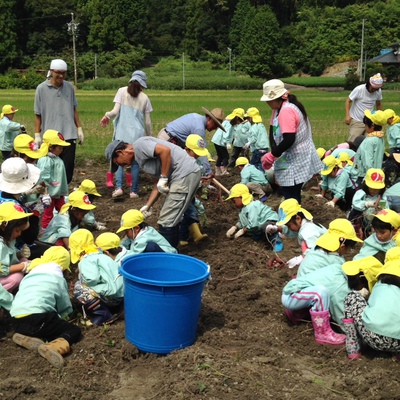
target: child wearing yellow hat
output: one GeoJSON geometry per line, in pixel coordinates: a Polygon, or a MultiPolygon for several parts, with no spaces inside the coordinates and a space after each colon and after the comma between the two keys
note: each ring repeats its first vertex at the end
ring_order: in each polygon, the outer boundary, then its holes
{"type": "Polygon", "coordinates": [[[354,226],[359,237],[363,239],[369,235],[370,227],[370,220],[368,219],[369,215],[375,213],[379,206],[379,203],[385,191],[385,173],[380,169],[372,168],[368,170],[360,188],[353,196],[352,205],[348,218],[354,226]]]}
{"type": "Polygon", "coordinates": [[[367,301],[358,290],[353,290],[347,295],[344,302],[345,316],[344,322],[347,337],[346,346],[349,358],[359,358],[361,355],[361,343],[365,344],[375,350],[394,353],[400,353],[400,314],[398,310],[400,302],[400,247],[391,248],[386,254],[385,263],[376,276],[377,281],[367,301]]]}
{"type": "Polygon", "coordinates": [[[287,263],[289,268],[293,268],[297,266],[302,262],[307,250],[314,248],[317,239],[328,230],[321,225],[313,223],[313,217],[310,212],[303,208],[296,199],[290,198],[281,203],[278,210],[278,220],[275,226],[273,224],[266,226],[266,232],[271,233],[279,232],[289,237],[297,237],[302,251],[302,254],[291,259],[287,263]]]}
{"type": "Polygon", "coordinates": [[[225,201],[232,199],[235,206],[239,211],[239,219],[236,224],[229,229],[226,233],[226,235],[229,239],[233,238],[236,239],[244,235],[251,237],[254,240],[264,240],[274,247],[275,251],[283,251],[283,244],[279,236],[276,232],[267,232],[266,227],[276,223],[278,219],[278,214],[271,208],[258,200],[253,201],[253,197],[250,193],[248,187],[241,183],[235,185],[231,188],[229,196],[225,201]]]}
{"type": "Polygon", "coordinates": [[[128,253],[127,249],[121,245],[121,241],[120,237],[116,234],[111,232],[104,232],[98,236],[95,240],[96,246],[102,250],[104,254],[105,254],[111,258],[115,261],[119,263],[124,256],[129,254],[128,253]]]}
{"type": "Polygon", "coordinates": [[[177,253],[177,250],[159,233],[152,227],[147,225],[144,221],[144,217],[143,213],[137,210],[128,210],[121,217],[120,227],[116,233],[125,232],[126,238],[121,242],[122,246],[126,248],[130,254],[137,254],[145,252],[158,252],[177,253]]]}
{"type": "Polygon", "coordinates": [[[400,215],[394,211],[389,209],[384,209],[375,214],[370,215],[371,225],[373,229],[373,233],[368,238],[364,240],[364,243],[359,252],[353,259],[358,260],[372,255],[382,262],[383,261],[388,250],[396,246],[396,235],[400,226],[400,215]]]}
{"type": "Polygon", "coordinates": [[[217,158],[215,170],[215,176],[230,174],[227,170],[229,159],[229,150],[231,149],[236,127],[244,120],[244,109],[238,108],[232,111],[226,118],[222,123],[224,130],[218,128],[215,132],[211,140],[215,147],[217,154],[217,158]]]}
{"type": "Polygon", "coordinates": [[[340,159],[336,158],[332,155],[329,155],[322,160],[324,168],[321,172],[322,177],[321,188],[321,193],[317,197],[325,198],[326,194],[330,192],[333,198],[325,204],[326,206],[335,207],[336,203],[341,209],[345,211],[351,208],[352,200],[357,187],[352,182],[349,169],[344,168],[340,159]]]}
{"type": "Polygon", "coordinates": [[[393,153],[399,153],[400,149],[400,116],[396,115],[395,111],[391,109],[386,109],[384,112],[387,119],[387,123],[389,126],[386,132],[388,144],[390,149],[390,154],[393,155],[393,153]]]}
{"type": "Polygon", "coordinates": [[[250,164],[249,160],[245,157],[239,157],[236,161],[235,166],[239,169],[241,178],[241,183],[246,185],[249,189],[252,194],[257,196],[261,202],[266,202],[267,198],[266,192],[270,186],[268,181],[264,172],[259,170],[255,166],[250,164]]]}
{"type": "Polygon", "coordinates": [[[63,246],[69,250],[69,238],[72,232],[73,232],[80,228],[81,221],[88,212],[96,208],[90,201],[88,195],[79,190],[76,190],[71,193],[68,198],[68,202],[64,204],[59,213],[55,215],[43,233],[41,240],[47,243],[54,244],[58,246],[63,246]]]}
{"type": "Polygon", "coordinates": [[[63,355],[69,353],[71,345],[80,339],[81,331],[79,327],[64,318],[73,312],[69,296],[67,283],[62,272],[69,269],[70,263],[70,255],[66,249],[54,246],[46,250],[41,257],[33,260],[28,268],[29,274],[25,276],[20,285],[19,290],[13,302],[10,312],[15,333],[12,339],[15,343],[29,350],[38,351],[40,355],[48,360],[54,367],[61,368],[64,364],[63,355]]]}
{"type": "Polygon", "coordinates": [[[11,201],[0,204],[0,285],[4,287],[7,291],[12,292],[16,291],[30,263],[28,259],[31,253],[29,247],[25,244],[21,250],[17,249],[15,244],[17,239],[23,231],[29,228],[29,218],[33,213],[26,213],[20,205],[11,201]]]}
{"type": "MultiPolygon", "coordinates": [[[[81,183],[77,189],[87,194],[90,202],[93,204],[95,199],[102,196],[101,195],[96,188],[96,184],[92,180],[86,179],[81,182],[81,183]]],[[[106,224],[102,222],[96,221],[96,219],[93,210],[89,210],[83,219],[82,223],[83,227],[85,227],[91,230],[95,230],[102,231],[106,229],[106,224]]]]}
{"type": "Polygon", "coordinates": [[[245,149],[249,148],[252,153],[252,157],[250,163],[255,166],[263,172],[261,157],[267,153],[268,153],[270,147],[269,138],[268,134],[259,111],[256,107],[252,107],[247,110],[245,115],[251,123],[250,139],[248,143],[244,146],[245,149]]]}
{"type": "Polygon", "coordinates": [[[0,116],[0,149],[2,152],[3,157],[3,161],[12,156],[13,152],[13,146],[14,140],[21,132],[23,133],[26,131],[24,125],[17,122],[13,121],[15,114],[19,110],[10,105],[6,105],[2,107],[2,112],[0,116]]]}
{"type": "MultiPolygon", "coordinates": [[[[244,146],[249,142],[251,131],[251,124],[247,117],[244,116],[245,114],[244,109],[235,109],[242,113],[243,113],[243,117],[243,121],[235,126],[233,141],[233,147],[230,160],[228,167],[231,168],[235,166],[236,159],[241,155],[245,153],[244,146]]],[[[249,150],[246,151],[249,153],[249,150]]]]}
{"type": "Polygon", "coordinates": [[[97,325],[108,324],[114,322],[119,316],[123,309],[124,284],[122,276],[119,275],[118,267],[118,263],[101,251],[95,244],[93,234],[86,229],[78,229],[70,235],[70,244],[71,262],[74,264],[78,263],[79,279],[75,284],[74,289],[74,295],[81,304],[84,314],[88,316],[92,324],[97,325]]]}
{"type": "Polygon", "coordinates": [[[40,183],[44,182],[48,191],[48,195],[43,196],[42,201],[44,206],[44,210],[42,218],[42,227],[44,230],[48,226],[54,215],[54,209],[60,212],[61,208],[65,203],[64,196],[68,195],[68,185],[66,171],[64,163],[60,156],[63,151],[63,147],[70,146],[70,143],[66,142],[62,134],[55,130],[47,130],[43,136],[43,143],[47,146],[48,152],[46,156],[39,158],[37,165],[41,172],[40,183]]]}

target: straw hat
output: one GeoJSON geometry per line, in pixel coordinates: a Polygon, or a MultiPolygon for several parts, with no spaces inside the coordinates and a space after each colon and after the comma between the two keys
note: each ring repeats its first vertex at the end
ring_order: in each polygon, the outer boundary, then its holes
{"type": "Polygon", "coordinates": [[[220,129],[222,129],[225,133],[225,129],[222,125],[223,120],[224,122],[225,116],[224,111],[220,108],[214,108],[214,109],[210,111],[204,107],[202,107],[202,111],[214,121],[220,129]]]}

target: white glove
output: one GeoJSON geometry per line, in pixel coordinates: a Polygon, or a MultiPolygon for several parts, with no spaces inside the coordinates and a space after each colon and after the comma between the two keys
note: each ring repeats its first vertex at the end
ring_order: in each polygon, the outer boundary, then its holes
{"type": "Polygon", "coordinates": [[[243,229],[239,229],[241,230],[238,230],[234,236],[234,239],[236,239],[242,236],[243,234],[244,236],[245,230],[243,229]]]}
{"type": "Polygon", "coordinates": [[[77,130],[78,140],[78,144],[82,145],[84,141],[84,136],[82,127],[78,127],[77,130]]]}
{"type": "Polygon", "coordinates": [[[231,143],[227,143],[226,146],[226,148],[228,151],[232,149],[232,147],[231,143]]]}
{"type": "Polygon", "coordinates": [[[21,132],[26,133],[26,127],[25,126],[21,124],[20,127],[21,132]]]}
{"type": "Polygon", "coordinates": [[[244,146],[244,147],[242,148],[247,149],[250,147],[251,142],[247,142],[244,146]]]}
{"type": "Polygon", "coordinates": [[[47,195],[42,196],[41,201],[44,207],[47,208],[52,204],[52,200],[50,195],[46,194],[47,195]]]}
{"type": "Polygon", "coordinates": [[[21,263],[24,265],[22,272],[26,274],[28,272],[27,270],[29,267],[31,263],[31,262],[32,261],[28,260],[21,263]]]}
{"type": "Polygon", "coordinates": [[[31,255],[31,251],[29,247],[27,246],[29,245],[24,244],[21,249],[20,252],[21,258],[29,258],[31,255]]]}
{"type": "Polygon", "coordinates": [[[290,259],[287,263],[287,265],[290,269],[295,267],[299,265],[300,265],[303,260],[303,256],[301,255],[294,257],[290,259]]]}
{"type": "Polygon", "coordinates": [[[95,222],[94,227],[96,230],[101,231],[106,230],[106,224],[101,222],[95,222]]]}
{"type": "Polygon", "coordinates": [[[278,227],[276,225],[270,224],[266,226],[265,230],[266,234],[272,234],[277,232],[278,231],[278,227]]]}
{"type": "Polygon", "coordinates": [[[42,140],[41,133],[35,133],[35,137],[34,142],[38,145],[36,146],[40,147],[42,143],[42,140]]]}
{"type": "Polygon", "coordinates": [[[367,300],[370,294],[371,293],[367,290],[369,289],[363,288],[362,289],[358,291],[361,295],[363,297],[367,300]]]}
{"type": "Polygon", "coordinates": [[[235,234],[238,229],[236,226],[232,226],[226,233],[226,237],[229,238],[230,238],[235,234]]]}
{"type": "Polygon", "coordinates": [[[323,198],[325,197],[321,194],[316,194],[315,197],[318,198],[323,198]]]}
{"type": "Polygon", "coordinates": [[[144,216],[146,218],[150,217],[152,214],[152,208],[146,205],[144,206],[140,209],[140,210],[144,216]]]}
{"type": "Polygon", "coordinates": [[[375,201],[366,201],[365,203],[365,207],[368,208],[375,207],[375,201]]]}
{"type": "Polygon", "coordinates": [[[334,208],[335,206],[335,202],[331,201],[328,202],[324,205],[330,207],[334,208]]]}
{"type": "Polygon", "coordinates": [[[168,182],[168,178],[159,178],[157,185],[157,190],[158,188],[159,193],[164,194],[169,192],[168,182]]]}

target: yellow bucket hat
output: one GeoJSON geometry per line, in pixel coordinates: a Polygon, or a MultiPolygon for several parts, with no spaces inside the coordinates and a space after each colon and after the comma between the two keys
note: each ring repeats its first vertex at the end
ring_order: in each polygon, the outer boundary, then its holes
{"type": "Polygon", "coordinates": [[[316,245],[320,247],[329,251],[336,251],[340,246],[340,239],[345,239],[354,241],[362,243],[363,241],[357,237],[354,228],[349,220],[343,218],[339,218],[332,221],[329,225],[328,231],[318,238],[316,245]]]}
{"type": "Polygon", "coordinates": [[[383,171],[384,170],[373,168],[367,170],[365,178],[365,182],[368,187],[374,189],[383,189],[385,186],[385,175],[383,171]]]}
{"type": "Polygon", "coordinates": [[[262,121],[259,111],[256,107],[250,107],[246,112],[244,116],[247,117],[251,117],[254,123],[261,123],[262,121]]]}
{"type": "Polygon", "coordinates": [[[59,132],[55,130],[47,130],[46,131],[43,136],[43,141],[49,146],[53,145],[66,146],[70,146],[70,143],[66,142],[64,139],[63,135],[59,132]]]}
{"type": "Polygon", "coordinates": [[[396,114],[394,110],[390,109],[385,109],[384,112],[386,120],[387,120],[396,116],[396,114]]]}
{"type": "Polygon", "coordinates": [[[302,212],[307,220],[312,221],[313,217],[311,213],[303,208],[301,206],[296,199],[291,198],[283,201],[280,205],[278,211],[279,221],[275,224],[280,225],[284,225],[288,223],[291,218],[300,212],[302,212]]]}
{"type": "Polygon", "coordinates": [[[337,167],[342,168],[342,165],[340,160],[331,155],[330,155],[326,157],[322,160],[324,167],[322,171],[321,170],[321,175],[323,175],[325,176],[330,174],[334,168],[334,167],[339,166],[337,167]]]}
{"type": "Polygon", "coordinates": [[[351,159],[350,155],[348,153],[344,152],[340,152],[338,158],[342,164],[342,168],[343,166],[343,162],[346,162],[347,164],[347,165],[351,166],[353,165],[353,161],[351,159]]]}
{"type": "Polygon", "coordinates": [[[71,262],[74,264],[78,262],[82,257],[88,254],[97,252],[99,251],[95,244],[93,234],[89,230],[85,229],[78,229],[71,234],[69,238],[69,243],[71,258],[71,262]]]}
{"type": "Polygon", "coordinates": [[[30,271],[39,265],[54,262],[60,266],[63,271],[67,270],[70,271],[70,266],[71,258],[69,253],[64,247],[60,246],[52,246],[44,252],[42,256],[33,260],[27,270],[30,271]]]}
{"type": "Polygon", "coordinates": [[[383,126],[387,124],[387,119],[385,113],[381,110],[375,110],[372,112],[369,110],[365,110],[364,113],[364,115],[372,121],[374,125],[376,125],[383,126]]]}
{"type": "Polygon", "coordinates": [[[387,274],[394,275],[400,277],[400,247],[396,246],[396,247],[392,248],[387,251],[385,259],[385,263],[383,267],[376,277],[378,277],[382,274],[387,274]]]}
{"type": "Polygon", "coordinates": [[[370,256],[365,258],[346,262],[342,265],[342,269],[347,276],[353,276],[357,275],[361,272],[363,273],[368,282],[370,292],[377,281],[377,277],[383,267],[383,264],[373,256],[370,256]]]}
{"type": "Polygon", "coordinates": [[[201,156],[208,156],[209,154],[208,149],[207,151],[206,145],[204,140],[200,135],[194,134],[190,134],[187,138],[185,143],[186,147],[193,151],[196,155],[201,156]]]}
{"type": "Polygon", "coordinates": [[[250,163],[249,162],[248,158],[244,157],[238,157],[235,163],[235,167],[236,166],[246,165],[250,163]]]}
{"type": "Polygon", "coordinates": [[[371,219],[375,218],[375,217],[379,219],[383,222],[388,223],[394,227],[397,230],[400,226],[400,215],[394,211],[389,209],[384,209],[382,210],[376,214],[372,214],[369,218],[371,219]]]}
{"type": "Polygon", "coordinates": [[[86,179],[84,180],[83,180],[78,188],[78,190],[79,190],[87,194],[94,195],[100,197],[102,196],[98,193],[95,183],[92,180],[86,179]]]}
{"type": "Polygon", "coordinates": [[[235,118],[235,117],[239,117],[242,121],[244,118],[244,114],[245,112],[243,108],[235,108],[226,118],[227,120],[231,120],[235,118]]]}
{"type": "Polygon", "coordinates": [[[128,210],[122,215],[120,223],[120,227],[117,231],[116,233],[118,233],[125,230],[131,229],[139,225],[144,222],[144,217],[143,213],[138,210],[128,210]]]}
{"type": "Polygon", "coordinates": [[[316,149],[318,155],[321,160],[324,158],[326,151],[324,148],[320,147],[321,148],[316,149]]]}
{"type": "Polygon", "coordinates": [[[33,215],[33,213],[25,213],[25,212],[21,205],[13,201],[7,201],[0,204],[0,223],[7,222],[24,218],[33,215]]]}
{"type": "Polygon", "coordinates": [[[24,154],[29,157],[33,159],[38,159],[48,154],[47,146],[42,144],[40,147],[36,144],[34,140],[30,135],[26,134],[18,134],[14,140],[14,148],[16,152],[24,154]]]}
{"type": "Polygon", "coordinates": [[[3,118],[4,115],[13,114],[19,111],[17,110],[19,109],[15,109],[12,105],[4,105],[2,108],[2,112],[0,118],[3,118]]]}
{"type": "Polygon", "coordinates": [[[121,244],[121,240],[117,234],[110,232],[106,232],[101,234],[96,238],[95,242],[96,246],[103,250],[108,250],[110,249],[119,248],[121,244]]]}
{"type": "Polygon", "coordinates": [[[65,211],[67,209],[71,207],[80,208],[78,209],[87,210],[92,210],[96,208],[96,206],[91,203],[86,193],[79,190],[76,190],[71,193],[68,198],[68,202],[64,205],[62,206],[61,213],[65,211]]]}
{"type": "Polygon", "coordinates": [[[243,184],[236,184],[231,188],[229,196],[225,201],[229,200],[229,199],[241,197],[242,198],[242,202],[245,206],[246,205],[250,204],[253,199],[253,197],[249,190],[247,186],[243,184]]]}

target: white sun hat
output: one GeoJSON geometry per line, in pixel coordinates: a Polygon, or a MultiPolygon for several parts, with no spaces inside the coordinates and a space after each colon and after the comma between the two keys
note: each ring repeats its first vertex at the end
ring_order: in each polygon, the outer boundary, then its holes
{"type": "Polygon", "coordinates": [[[272,79],[268,81],[266,81],[263,85],[263,95],[260,100],[261,101],[271,101],[279,98],[283,96],[288,90],[284,87],[284,83],[280,80],[276,79],[272,79]]]}
{"type": "Polygon", "coordinates": [[[32,164],[27,164],[21,157],[12,157],[7,159],[2,163],[1,168],[2,172],[0,174],[0,190],[12,194],[20,194],[32,188],[37,182],[40,176],[40,169],[32,164]]]}

